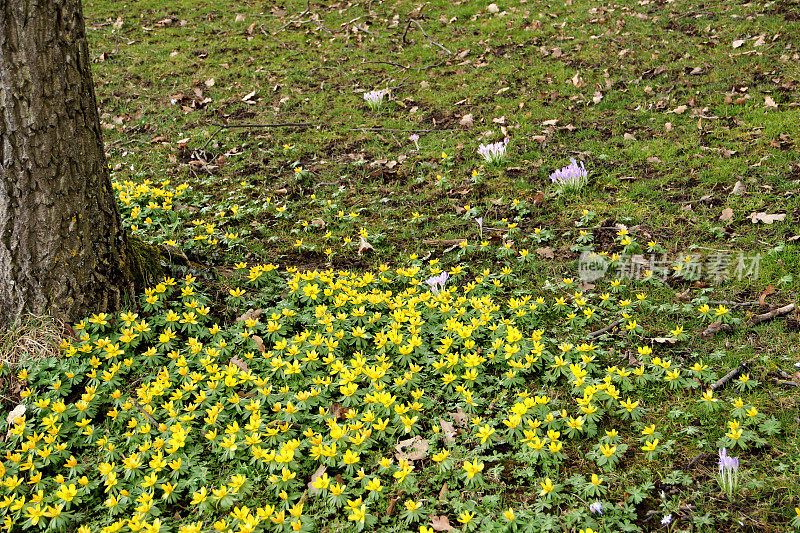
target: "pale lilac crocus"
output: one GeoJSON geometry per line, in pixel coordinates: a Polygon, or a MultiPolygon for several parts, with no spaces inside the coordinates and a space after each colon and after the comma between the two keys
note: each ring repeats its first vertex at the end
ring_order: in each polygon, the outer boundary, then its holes
{"type": "Polygon", "coordinates": [[[483,218],[481,217],[477,217],[479,218],[475,218],[475,220],[478,225],[481,239],[483,238],[483,218]]]}
{"type": "Polygon", "coordinates": [[[444,289],[446,283],[449,278],[449,274],[447,271],[443,271],[440,275],[431,277],[425,281],[430,286],[433,293],[435,295],[439,294],[440,291],[444,289]]]}
{"type": "Polygon", "coordinates": [[[485,161],[491,164],[496,164],[501,162],[505,158],[507,145],[509,141],[509,137],[504,139],[505,140],[485,145],[481,143],[477,152],[485,161]]]}
{"type": "Polygon", "coordinates": [[[669,515],[666,515],[662,518],[661,523],[663,525],[669,525],[672,521],[672,514],[667,514],[669,515]]]}
{"type": "Polygon", "coordinates": [[[589,509],[592,513],[602,515],[602,504],[600,501],[596,501],[590,505],[589,509]]]}
{"type": "Polygon", "coordinates": [[[365,92],[363,96],[367,104],[371,110],[376,111],[382,105],[385,92],[381,90],[372,90],[374,91],[365,92]]]}
{"type": "Polygon", "coordinates": [[[585,185],[588,179],[588,171],[586,170],[583,162],[578,163],[574,158],[570,158],[570,165],[553,172],[550,176],[551,181],[555,184],[562,190],[566,190],[570,189],[575,190],[579,189],[585,185]]]}
{"type": "Polygon", "coordinates": [[[409,140],[413,142],[414,143],[417,150],[419,150],[419,146],[418,142],[420,137],[416,134],[411,134],[413,135],[409,136],[409,140]]]}
{"type": "Polygon", "coordinates": [[[738,486],[738,477],[739,461],[738,457],[731,457],[727,455],[727,448],[720,448],[719,453],[719,481],[722,488],[728,495],[732,495],[738,486]]]}

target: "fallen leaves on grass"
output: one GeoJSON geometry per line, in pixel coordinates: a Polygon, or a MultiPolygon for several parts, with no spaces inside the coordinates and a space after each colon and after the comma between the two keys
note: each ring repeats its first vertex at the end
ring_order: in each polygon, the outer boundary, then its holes
{"type": "Polygon", "coordinates": [[[751,222],[755,224],[759,222],[770,225],[776,222],[780,222],[784,220],[787,214],[768,214],[764,212],[755,213],[755,212],[750,215],[751,222]]]}

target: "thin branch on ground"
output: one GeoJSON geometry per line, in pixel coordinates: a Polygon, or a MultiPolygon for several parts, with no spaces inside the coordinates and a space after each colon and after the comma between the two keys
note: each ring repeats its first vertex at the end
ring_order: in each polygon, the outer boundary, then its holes
{"type": "Polygon", "coordinates": [[[752,358],[742,363],[724,376],[711,385],[710,389],[713,391],[717,390],[733,379],[737,377],[754,362],[756,358],[752,358]]]}
{"type": "Polygon", "coordinates": [[[622,324],[626,319],[619,319],[614,322],[600,330],[595,331],[588,334],[588,339],[593,339],[598,337],[608,332],[622,324]]]}
{"type": "Polygon", "coordinates": [[[404,44],[408,44],[407,38],[407,34],[412,24],[416,25],[428,40],[430,44],[435,46],[439,48],[448,54],[453,55],[451,51],[439,43],[435,41],[431,38],[420,24],[415,19],[410,19],[407,24],[403,33],[402,37],[402,41],[404,44]]]}
{"type": "Polygon", "coordinates": [[[766,313],[754,316],[748,323],[748,327],[751,327],[755,325],[772,319],[777,317],[786,315],[792,312],[795,308],[795,304],[791,303],[782,307],[774,309],[766,313]]]}

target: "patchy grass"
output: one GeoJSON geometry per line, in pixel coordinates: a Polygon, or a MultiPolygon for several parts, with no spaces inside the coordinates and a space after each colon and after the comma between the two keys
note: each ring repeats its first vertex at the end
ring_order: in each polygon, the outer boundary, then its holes
{"type": "Polygon", "coordinates": [[[8,441],[6,472],[27,482],[6,492],[26,502],[3,507],[19,528],[136,528],[145,523],[180,528],[258,530],[447,530],[736,530],[783,531],[797,526],[800,499],[797,400],[797,315],[746,327],[751,316],[795,300],[798,286],[798,115],[800,25],[796,3],[586,2],[490,2],[247,3],[140,1],[126,3],[84,2],[105,139],[125,225],[146,241],[173,245],[186,259],[167,267],[193,295],[164,283],[145,294],[138,316],[123,314],[80,322],[84,336],[62,348],[69,357],[27,364],[29,415],[8,441]],[[669,275],[613,283],[614,274],[634,254],[658,258],[669,275]],[[64,402],[57,451],[23,471],[26,456],[43,450],[44,421],[58,401],[64,402]],[[715,480],[719,445],[740,458],[739,492],[727,496],[715,480]],[[576,191],[559,190],[548,177],[572,158],[585,162],[589,183],[576,191]],[[585,251],[612,261],[608,275],[589,284],[578,281],[578,258],[585,251]],[[415,436],[429,448],[407,473],[397,442],[415,436]],[[734,379],[705,401],[702,394],[714,381],[747,360],[749,381],[734,379]],[[307,484],[319,466],[346,492],[313,494],[307,484]],[[509,138],[505,161],[486,165],[477,147],[509,138]],[[426,280],[447,270],[448,289],[432,297],[426,280]],[[760,258],[758,272],[736,272],[739,255],[760,258]],[[362,94],[387,90],[382,107],[372,111],[362,94]],[[735,327],[704,338],[701,332],[719,318],[735,327]],[[314,459],[315,447],[341,443],[334,456],[314,459]],[[631,315],[606,336],[588,337],[625,314],[631,315]],[[343,462],[346,449],[359,454],[363,473],[343,462]],[[71,501],[56,494],[70,481],[81,485],[71,501]],[[145,463],[139,470],[123,466],[137,449],[145,463]],[[771,224],[753,222],[750,214],[785,215],[771,224]],[[395,331],[404,339],[378,347],[376,339],[395,331]],[[387,389],[395,397],[386,404],[369,399],[387,389]],[[725,276],[708,275],[715,260],[727,268],[725,276]],[[515,406],[522,413],[518,428],[510,417],[515,406]],[[441,352],[445,330],[455,343],[441,352]],[[184,465],[158,469],[162,458],[184,465]],[[237,321],[251,307],[262,315],[237,321]],[[243,428],[258,411],[261,425],[243,428]],[[187,429],[184,446],[170,441],[187,429]],[[415,335],[422,343],[402,354],[415,335]],[[588,507],[602,501],[603,516],[588,507]],[[61,468],[72,454],[79,463],[61,468]]]}

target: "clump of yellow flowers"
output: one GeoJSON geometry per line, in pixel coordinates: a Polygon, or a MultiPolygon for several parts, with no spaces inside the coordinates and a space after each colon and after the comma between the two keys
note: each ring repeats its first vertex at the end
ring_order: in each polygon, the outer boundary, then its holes
{"type": "MultiPolygon", "coordinates": [[[[228,294],[245,309],[270,284],[281,299],[228,323],[219,323],[211,311],[215,304],[191,275],[178,279],[167,277],[146,292],[139,313],[97,314],[75,325],[77,339],[63,342],[63,360],[17,375],[28,387],[22,393],[27,410],[10,420],[0,468],[0,510],[6,530],[151,531],[203,532],[316,531],[327,521],[374,529],[389,497],[403,497],[402,519],[425,530],[436,501],[442,481],[453,491],[478,489],[497,479],[494,446],[542,473],[533,489],[543,502],[555,502],[562,488],[557,472],[589,448],[590,467],[611,471],[631,452],[650,459],[669,451],[667,429],[646,425],[641,419],[651,406],[636,394],[640,386],[659,382],[695,388],[708,367],[697,361],[690,369],[657,355],[637,337],[625,336],[634,356],[623,360],[609,351],[606,341],[569,333],[598,322],[645,323],[644,298],[612,298],[609,293],[585,293],[564,282],[556,295],[518,294],[509,298],[498,296],[510,273],[485,271],[471,277],[462,266],[450,270],[447,285],[433,292],[424,280],[444,271],[435,264],[395,268],[383,265],[374,272],[284,270],[272,265],[237,265],[237,282],[228,294]],[[83,525],[85,512],[104,518],[83,525]],[[433,489],[422,480],[433,476],[441,483],[433,489]]],[[[742,402],[726,427],[728,440],[742,442],[764,415],[742,402]]],[[[467,507],[451,515],[466,527],[496,519],[504,523],[520,520],[526,510],[506,509],[492,519],[467,507]]],[[[162,208],[177,196],[161,187],[117,185],[123,202],[158,196],[162,208]]],[[[605,495],[611,480],[591,472],[590,495],[605,495]]],[[[701,403],[719,400],[703,388],[701,403]]]]}

